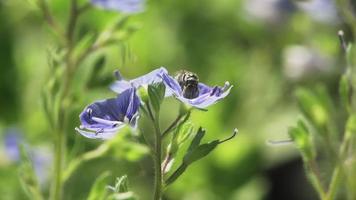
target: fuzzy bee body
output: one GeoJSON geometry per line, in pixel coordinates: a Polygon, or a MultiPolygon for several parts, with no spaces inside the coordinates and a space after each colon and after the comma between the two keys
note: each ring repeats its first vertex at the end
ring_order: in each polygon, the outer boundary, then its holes
{"type": "Polygon", "coordinates": [[[199,90],[198,86],[199,80],[198,76],[195,73],[184,70],[183,70],[179,72],[176,77],[175,77],[179,84],[181,88],[183,93],[183,97],[190,99],[193,99],[199,96],[199,90]]]}

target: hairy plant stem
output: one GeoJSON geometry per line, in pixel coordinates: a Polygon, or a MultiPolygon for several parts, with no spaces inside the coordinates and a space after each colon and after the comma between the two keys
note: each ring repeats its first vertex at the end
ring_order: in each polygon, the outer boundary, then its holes
{"type": "Polygon", "coordinates": [[[323,200],[326,198],[326,193],[322,183],[319,170],[316,162],[314,161],[316,160],[310,160],[306,162],[306,168],[308,173],[309,171],[309,177],[310,175],[311,182],[313,186],[317,192],[319,196],[320,199],[323,200]]]}
{"type": "Polygon", "coordinates": [[[326,200],[333,200],[335,197],[341,183],[341,178],[342,180],[343,175],[346,175],[344,167],[344,160],[346,159],[347,155],[347,151],[349,146],[351,142],[351,137],[349,133],[345,131],[344,136],[341,146],[339,150],[339,158],[337,164],[334,169],[333,172],[330,184],[329,185],[327,196],[326,200]]]}
{"type": "Polygon", "coordinates": [[[153,114],[150,106],[148,103],[147,108],[148,112],[150,116],[151,121],[153,124],[155,131],[155,136],[154,138],[155,142],[155,146],[153,154],[154,168],[155,173],[154,176],[154,194],[153,199],[155,200],[159,200],[161,199],[162,191],[162,180],[163,180],[161,164],[162,163],[161,156],[162,152],[161,151],[161,141],[162,143],[161,132],[159,122],[159,112],[156,112],[154,116],[153,114]]]}
{"type": "Polygon", "coordinates": [[[60,108],[59,109],[58,118],[59,122],[55,128],[57,130],[57,139],[55,143],[55,148],[54,179],[52,187],[51,195],[51,199],[55,200],[59,200],[63,199],[63,174],[65,163],[65,157],[67,152],[66,148],[67,136],[66,129],[67,131],[67,124],[66,124],[68,112],[68,99],[70,99],[70,90],[72,81],[75,71],[76,66],[74,60],[73,56],[74,40],[74,34],[76,23],[78,16],[77,0],[71,0],[70,17],[68,23],[66,38],[67,44],[67,54],[65,58],[65,72],[63,76],[62,88],[59,101],[60,108]]]}

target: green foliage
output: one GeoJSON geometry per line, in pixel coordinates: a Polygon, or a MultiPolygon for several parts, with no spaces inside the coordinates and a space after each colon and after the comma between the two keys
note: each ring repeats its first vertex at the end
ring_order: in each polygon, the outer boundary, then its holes
{"type": "Polygon", "coordinates": [[[200,144],[202,139],[203,138],[205,134],[205,130],[204,130],[200,127],[193,139],[185,155],[181,164],[175,172],[166,180],[166,184],[168,185],[172,183],[181,176],[188,167],[193,163],[205,157],[210,153],[218,146],[219,142],[219,140],[215,140],[208,143],[202,144],[200,144]]]}
{"type": "Polygon", "coordinates": [[[305,159],[307,161],[313,160],[315,158],[315,154],[314,145],[313,145],[311,136],[304,122],[300,120],[299,120],[296,127],[290,127],[288,131],[288,133],[300,151],[302,155],[303,159],[305,159]]]}
{"type": "Polygon", "coordinates": [[[19,176],[22,187],[24,190],[29,199],[37,200],[41,200],[43,199],[39,185],[33,166],[33,165],[29,157],[28,153],[23,146],[20,148],[21,162],[21,163],[18,170],[19,174],[19,176]]]}
{"type": "Polygon", "coordinates": [[[313,125],[313,126],[319,130],[321,134],[325,134],[325,130],[329,121],[330,114],[330,99],[325,90],[325,89],[321,88],[315,91],[313,91],[309,89],[299,88],[296,92],[296,94],[299,106],[304,115],[313,125]]]}
{"type": "Polygon", "coordinates": [[[112,190],[112,194],[108,197],[108,200],[134,200],[136,199],[136,195],[131,191],[129,189],[128,183],[128,179],[126,175],[117,178],[114,187],[110,186],[109,188],[112,190]]]}
{"type": "Polygon", "coordinates": [[[148,94],[150,101],[150,103],[157,115],[158,112],[159,114],[161,104],[163,100],[165,93],[165,85],[162,83],[156,83],[158,84],[149,85],[148,88],[148,94]]]}
{"type": "Polygon", "coordinates": [[[96,179],[91,189],[87,199],[90,200],[105,200],[108,194],[107,183],[109,178],[111,174],[108,172],[104,172],[96,179]]]}

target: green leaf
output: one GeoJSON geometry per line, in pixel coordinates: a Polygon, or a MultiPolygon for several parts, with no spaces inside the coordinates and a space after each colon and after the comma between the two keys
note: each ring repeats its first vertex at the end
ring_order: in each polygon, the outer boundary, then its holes
{"type": "Polygon", "coordinates": [[[73,53],[75,57],[78,57],[91,46],[94,42],[97,36],[95,33],[91,32],[88,33],[82,37],[80,41],[78,42],[74,48],[73,53]]]}
{"type": "Polygon", "coordinates": [[[115,187],[109,187],[113,192],[114,193],[110,195],[108,199],[113,200],[135,200],[136,198],[135,194],[131,191],[129,191],[128,180],[127,175],[123,175],[125,176],[118,177],[114,186],[115,187]]]}
{"type": "Polygon", "coordinates": [[[120,193],[127,192],[129,191],[128,186],[128,179],[127,175],[123,175],[125,176],[118,177],[116,181],[115,188],[115,192],[120,193]]]}
{"type": "Polygon", "coordinates": [[[204,130],[200,127],[192,141],[183,159],[182,163],[165,182],[168,185],[172,183],[181,176],[190,165],[195,162],[205,157],[210,153],[220,144],[219,140],[215,140],[211,142],[200,145],[200,143],[205,134],[205,130],[204,130]]]}
{"type": "Polygon", "coordinates": [[[178,126],[173,133],[172,136],[171,140],[168,146],[167,147],[167,153],[170,157],[171,161],[175,157],[180,147],[189,137],[194,129],[191,123],[183,123],[178,126]]]}
{"type": "Polygon", "coordinates": [[[211,152],[218,146],[219,142],[219,140],[214,140],[214,141],[204,144],[200,145],[196,148],[192,150],[193,151],[187,153],[184,158],[184,163],[189,166],[191,164],[194,162],[203,158],[209,154],[211,152]]]}
{"type": "Polygon", "coordinates": [[[188,152],[191,151],[197,147],[200,143],[205,134],[205,130],[200,127],[197,132],[197,133],[191,143],[188,149],[188,152]]]}
{"type": "Polygon", "coordinates": [[[36,175],[31,161],[29,158],[27,153],[23,146],[21,146],[20,149],[21,163],[18,170],[19,174],[20,180],[21,185],[29,199],[39,200],[43,199],[36,175]]]}
{"type": "Polygon", "coordinates": [[[176,180],[184,173],[187,168],[187,164],[186,166],[185,163],[182,163],[178,169],[165,181],[166,185],[168,185],[172,183],[176,180]]]}
{"type": "Polygon", "coordinates": [[[106,188],[108,180],[109,176],[110,178],[110,173],[108,172],[104,172],[96,179],[90,191],[89,195],[87,199],[90,200],[104,200],[108,194],[107,188],[106,188]]]}
{"type": "Polygon", "coordinates": [[[329,120],[329,112],[328,108],[330,103],[329,104],[330,101],[325,93],[323,94],[322,90],[320,89],[318,90],[318,94],[316,94],[310,90],[300,88],[300,89],[297,90],[296,94],[299,106],[305,117],[319,130],[321,130],[325,128],[329,120]]]}
{"type": "Polygon", "coordinates": [[[193,125],[192,124],[192,123],[187,122],[189,123],[186,123],[180,124],[178,128],[177,129],[178,133],[176,137],[177,139],[177,143],[180,145],[184,143],[189,137],[192,133],[194,129],[193,125]]]}
{"type": "Polygon", "coordinates": [[[299,120],[296,127],[291,127],[289,128],[288,133],[301,153],[304,160],[311,160],[315,158],[315,151],[313,147],[312,139],[307,128],[307,127],[303,121],[299,120]]]}
{"type": "Polygon", "coordinates": [[[157,115],[158,111],[159,113],[160,107],[160,106],[164,98],[165,92],[165,85],[162,83],[156,83],[158,84],[153,84],[148,86],[148,94],[150,101],[151,104],[153,108],[157,115]]]}

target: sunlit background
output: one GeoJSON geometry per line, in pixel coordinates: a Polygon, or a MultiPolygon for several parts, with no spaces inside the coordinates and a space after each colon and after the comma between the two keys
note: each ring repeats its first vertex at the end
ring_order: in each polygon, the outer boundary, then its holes
{"type": "MultiPolygon", "coordinates": [[[[208,112],[194,111],[192,121],[196,127],[203,126],[207,131],[207,140],[227,138],[235,127],[239,129],[239,135],[228,143],[221,145],[209,156],[191,166],[183,176],[166,191],[165,199],[176,200],[202,200],[313,199],[317,197],[304,174],[302,162],[294,144],[271,146],[268,141],[288,139],[287,129],[300,117],[294,94],[296,86],[311,86],[324,82],[332,94],[336,93],[338,76],[342,70],[340,64],[340,49],[336,31],[344,26],[332,0],[293,1],[289,0],[187,0],[164,1],[148,0],[144,12],[130,17],[127,25],[136,31],[129,40],[96,53],[79,68],[74,86],[76,101],[71,107],[71,116],[67,132],[69,136],[67,159],[99,146],[103,141],[84,138],[75,132],[74,128],[80,124],[78,115],[88,103],[116,95],[107,88],[113,79],[113,71],[118,69],[127,80],[143,74],[163,65],[172,73],[184,68],[197,73],[202,82],[212,85],[223,85],[227,80],[234,85],[230,95],[222,101],[209,108],[208,112]],[[83,80],[89,80],[94,60],[105,55],[105,68],[96,74],[96,84],[83,84],[83,80]]],[[[23,145],[30,152],[42,190],[48,192],[53,160],[53,137],[42,108],[41,95],[47,79],[51,76],[47,59],[48,51],[55,50],[54,35],[44,22],[40,13],[32,0],[1,0],[0,5],[0,146],[0,188],[1,200],[27,199],[18,178],[19,153],[16,146],[23,145]]],[[[85,199],[95,178],[105,171],[111,171],[113,185],[115,177],[127,174],[132,188],[142,200],[151,196],[153,171],[151,160],[144,146],[136,144],[126,138],[123,133],[116,153],[84,163],[65,184],[65,199],[85,199]]],[[[79,39],[89,32],[97,32],[122,14],[93,9],[80,17],[79,39]]],[[[162,126],[166,126],[175,116],[178,111],[178,103],[173,98],[162,106],[162,126]]],[[[65,23],[68,10],[67,0],[51,0],[51,8],[59,21],[65,23]]],[[[140,132],[153,132],[151,127],[142,118],[140,132]]]]}

